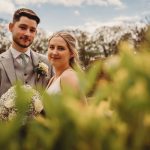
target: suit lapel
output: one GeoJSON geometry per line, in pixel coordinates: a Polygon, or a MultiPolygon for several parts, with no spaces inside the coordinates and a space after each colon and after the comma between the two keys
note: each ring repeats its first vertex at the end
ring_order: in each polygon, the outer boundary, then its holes
{"type": "Polygon", "coordinates": [[[10,81],[12,85],[16,82],[17,78],[16,77],[14,66],[14,63],[12,55],[10,49],[8,50],[3,54],[1,62],[3,66],[10,81]]]}
{"type": "MultiPolygon", "coordinates": [[[[40,62],[41,62],[40,54],[38,54],[35,52],[31,50],[31,56],[33,64],[33,67],[36,67],[39,63],[40,62]]],[[[46,82],[44,76],[43,77],[41,76],[38,80],[37,74],[35,75],[36,81],[35,79],[35,84],[37,87],[41,87],[42,85],[43,89],[47,83],[46,82]]]]}
{"type": "Polygon", "coordinates": [[[34,67],[37,66],[40,61],[39,57],[35,52],[31,50],[31,57],[33,64],[34,67]]]}

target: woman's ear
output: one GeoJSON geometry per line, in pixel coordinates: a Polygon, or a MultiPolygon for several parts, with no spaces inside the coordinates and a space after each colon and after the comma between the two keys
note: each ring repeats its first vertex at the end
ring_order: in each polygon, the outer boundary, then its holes
{"type": "Polygon", "coordinates": [[[70,52],[70,58],[73,58],[74,57],[74,53],[72,52],[70,52]]]}

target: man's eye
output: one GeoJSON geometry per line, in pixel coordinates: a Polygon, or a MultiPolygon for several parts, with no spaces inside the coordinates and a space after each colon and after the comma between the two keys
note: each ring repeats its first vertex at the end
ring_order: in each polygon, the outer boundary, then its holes
{"type": "Polygon", "coordinates": [[[24,30],[27,28],[22,26],[20,27],[23,31],[24,30]]]}
{"type": "Polygon", "coordinates": [[[35,29],[31,29],[30,32],[34,33],[36,30],[35,29]]]}

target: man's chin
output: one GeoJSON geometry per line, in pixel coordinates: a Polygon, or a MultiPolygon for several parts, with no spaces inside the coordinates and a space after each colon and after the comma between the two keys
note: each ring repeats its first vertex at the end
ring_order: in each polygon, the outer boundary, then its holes
{"type": "Polygon", "coordinates": [[[26,45],[20,44],[19,46],[23,48],[28,48],[31,44],[26,45]]]}
{"type": "Polygon", "coordinates": [[[32,43],[32,41],[24,42],[26,41],[21,41],[13,39],[14,43],[20,47],[23,48],[28,48],[32,43]]]}
{"type": "Polygon", "coordinates": [[[23,48],[27,48],[31,45],[19,45],[23,48]]]}

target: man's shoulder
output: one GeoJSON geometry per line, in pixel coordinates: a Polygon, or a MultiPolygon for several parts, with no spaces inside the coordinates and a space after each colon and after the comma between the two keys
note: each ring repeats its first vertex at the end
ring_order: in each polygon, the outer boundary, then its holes
{"type": "Polygon", "coordinates": [[[34,51],[32,50],[31,50],[34,55],[36,55],[39,60],[40,61],[44,62],[48,64],[48,59],[46,54],[42,54],[34,51]]]}
{"type": "Polygon", "coordinates": [[[34,50],[34,53],[32,49],[32,51],[33,53],[38,56],[39,63],[40,62],[42,62],[46,64],[47,65],[48,65],[50,73],[50,77],[52,77],[54,73],[53,69],[51,65],[48,60],[47,54],[43,54],[35,52],[34,50]]]}
{"type": "Polygon", "coordinates": [[[0,56],[4,56],[7,52],[6,50],[4,53],[3,51],[0,55],[0,56]]]}
{"type": "Polygon", "coordinates": [[[0,54],[0,60],[8,57],[9,55],[9,51],[8,50],[0,54]]]}
{"type": "Polygon", "coordinates": [[[38,53],[39,57],[43,59],[47,59],[46,53],[45,55],[43,54],[38,53]]]}
{"type": "Polygon", "coordinates": [[[47,58],[45,54],[43,54],[36,52],[32,50],[30,51],[36,55],[38,55],[38,57],[47,58]]]}
{"type": "Polygon", "coordinates": [[[40,61],[45,63],[50,66],[50,64],[46,55],[40,54],[39,53],[39,57],[40,61]]]}

